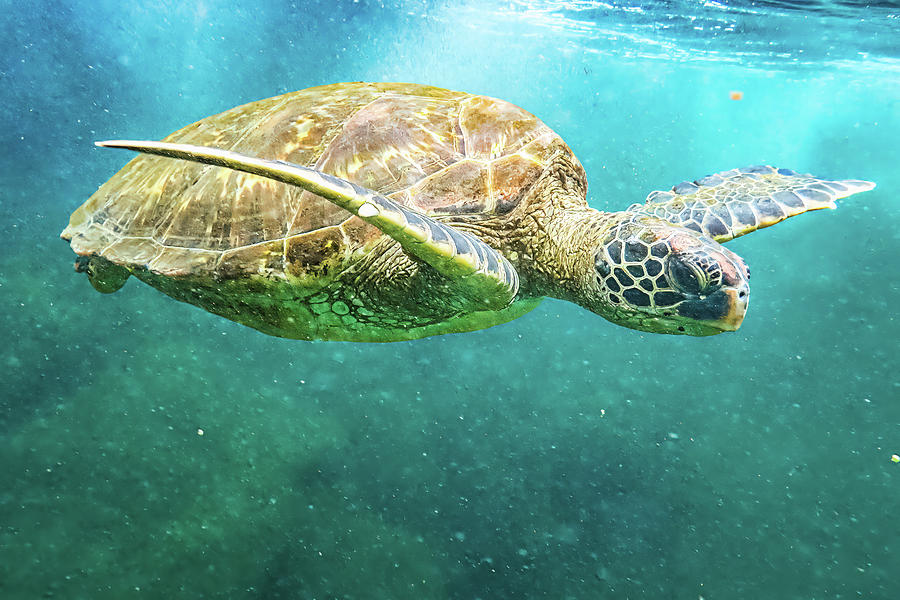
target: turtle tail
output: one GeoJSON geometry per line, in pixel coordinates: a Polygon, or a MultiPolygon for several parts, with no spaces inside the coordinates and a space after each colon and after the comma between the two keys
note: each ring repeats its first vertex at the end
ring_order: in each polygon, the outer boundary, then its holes
{"type": "Polygon", "coordinates": [[[117,291],[122,287],[130,275],[129,271],[123,267],[115,264],[99,256],[79,256],[75,263],[75,271],[86,273],[92,286],[99,292],[107,294],[117,291]]]}

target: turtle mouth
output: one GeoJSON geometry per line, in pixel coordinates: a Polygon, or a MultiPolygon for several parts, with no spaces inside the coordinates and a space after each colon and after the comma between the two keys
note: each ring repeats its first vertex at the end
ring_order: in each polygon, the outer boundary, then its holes
{"type": "Polygon", "coordinates": [[[683,331],[680,327],[677,333],[685,333],[689,335],[712,335],[724,332],[732,332],[738,330],[741,325],[746,314],[749,302],[749,293],[745,286],[733,288],[723,288],[704,298],[697,297],[687,300],[678,306],[677,312],[680,316],[690,320],[689,324],[683,325],[683,331]]]}
{"type": "Polygon", "coordinates": [[[746,314],[749,304],[749,294],[747,289],[728,289],[723,291],[730,297],[729,312],[718,322],[724,331],[736,331],[741,325],[746,314]]]}

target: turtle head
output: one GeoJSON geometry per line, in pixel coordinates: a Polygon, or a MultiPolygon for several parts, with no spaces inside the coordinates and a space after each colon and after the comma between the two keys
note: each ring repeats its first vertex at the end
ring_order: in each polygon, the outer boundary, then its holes
{"type": "Polygon", "coordinates": [[[749,302],[749,271],[740,257],[705,235],[651,216],[624,212],[615,214],[615,221],[607,227],[594,251],[589,281],[585,284],[589,296],[586,307],[613,322],[631,328],[649,332],[703,336],[738,330],[749,302]]]}

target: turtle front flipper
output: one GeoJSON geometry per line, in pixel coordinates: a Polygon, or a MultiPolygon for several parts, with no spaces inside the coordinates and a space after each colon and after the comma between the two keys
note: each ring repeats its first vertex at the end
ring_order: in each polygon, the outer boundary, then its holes
{"type": "Polygon", "coordinates": [[[654,191],[649,194],[644,205],[636,204],[629,207],[629,211],[656,216],[665,220],[705,234],[721,243],[808,211],[835,207],[835,200],[874,188],[875,184],[867,181],[853,180],[830,181],[798,173],[789,169],[778,169],[768,166],[753,166],[717,173],[692,182],[685,181],[675,186],[669,191],[654,191]]]}
{"type": "Polygon", "coordinates": [[[253,174],[299,187],[330,201],[377,228],[398,242],[409,255],[426,263],[448,279],[453,289],[470,302],[472,310],[500,310],[506,308],[516,296],[519,284],[517,272],[504,256],[476,237],[414,211],[384,196],[346,180],[317,170],[286,162],[258,158],[215,148],[151,141],[114,140],[97,142],[98,146],[119,148],[224,167],[253,174]]]}

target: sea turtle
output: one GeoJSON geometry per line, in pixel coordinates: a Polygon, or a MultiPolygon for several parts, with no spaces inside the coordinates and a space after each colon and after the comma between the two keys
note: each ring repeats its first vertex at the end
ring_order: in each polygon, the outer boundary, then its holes
{"type": "Polygon", "coordinates": [[[601,212],[587,206],[585,170],[561,138],[533,115],[505,101],[422,85],[389,83],[343,83],[308,89],[240,106],[182,128],[160,142],[110,141],[97,144],[145,152],[130,162],[75,211],[62,235],[78,256],[76,265],[100,292],[115,292],[131,274],[173,297],[272,335],[306,340],[391,341],[486,328],[522,316],[547,296],[571,301],[615,323],[642,331],[703,336],[738,329],[749,302],[749,272],[742,260],[721,243],[803,212],[834,206],[834,200],[875,187],[870,181],[829,181],[766,165],[735,169],[678,184],[620,212],[601,212]]]}

